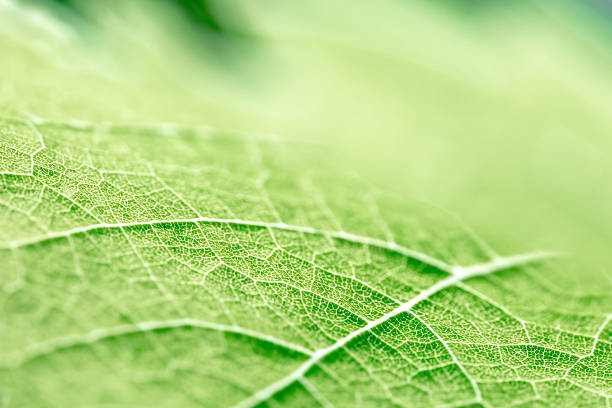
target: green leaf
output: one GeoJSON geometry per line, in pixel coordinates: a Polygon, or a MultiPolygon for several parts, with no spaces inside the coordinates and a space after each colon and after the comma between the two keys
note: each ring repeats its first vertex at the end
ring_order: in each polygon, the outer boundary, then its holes
{"type": "Polygon", "coordinates": [[[603,403],[609,388],[609,317],[598,317],[597,299],[561,298],[535,278],[552,266],[542,261],[552,255],[538,252],[498,258],[453,218],[425,204],[397,204],[397,199],[350,180],[298,173],[291,144],[193,129],[165,128],[162,134],[154,127],[51,123],[40,120],[4,119],[2,123],[3,291],[2,382],[8,401],[17,406],[113,404],[156,405],[222,405],[253,406],[269,400],[295,405],[351,406],[359,403],[381,405],[491,405],[539,400],[588,405],[603,403]],[[557,327],[544,323],[551,312],[557,327]],[[548,306],[539,312],[540,301],[548,306]]]}
{"type": "MultiPolygon", "coordinates": [[[[422,181],[419,189],[431,188],[427,178],[402,161],[401,173],[390,171],[379,152],[385,119],[406,106],[383,80],[377,84],[389,91],[386,108],[371,107],[378,119],[354,117],[349,100],[360,90],[350,79],[327,93],[330,112],[300,124],[311,130],[321,118],[323,136],[302,139],[267,134],[292,129],[288,124],[271,125],[269,116],[251,105],[255,94],[237,95],[214,66],[202,65],[204,79],[192,78],[194,62],[177,50],[180,65],[166,62],[175,43],[166,44],[160,27],[130,39],[130,27],[109,18],[108,53],[89,53],[61,34],[73,30],[32,9],[2,5],[0,51],[13,57],[0,68],[8,83],[0,91],[0,407],[179,406],[465,407],[548,406],[555,407],[610,406],[612,395],[612,299],[607,264],[582,236],[607,237],[586,221],[580,227],[549,214],[542,225],[573,239],[547,240],[514,224],[531,208],[515,196],[516,185],[502,183],[512,194],[490,193],[505,222],[492,221],[467,186],[484,176],[473,168],[488,168],[487,147],[468,152],[443,129],[427,129],[450,153],[446,156],[426,155],[432,147],[426,140],[413,139],[409,157],[418,169],[449,177],[440,187],[460,209],[475,206],[483,234],[476,233],[456,215],[406,189],[404,178],[422,181]],[[356,121],[343,130],[363,125],[366,133],[380,125],[379,134],[355,136],[351,143],[331,138],[334,129],[326,114],[356,121]],[[367,158],[346,148],[363,143],[376,158],[376,169],[354,166],[367,158]],[[349,115],[333,103],[343,91],[349,115]],[[542,242],[554,243],[573,252],[545,250],[542,242]],[[41,31],[51,35],[49,48],[40,46],[41,31]],[[258,125],[265,134],[243,130],[258,125]],[[398,188],[388,192],[389,178],[398,188]],[[232,124],[241,130],[223,131],[232,124]]],[[[334,72],[327,55],[342,51],[338,64],[379,63],[387,58],[355,50],[350,44],[329,50],[319,43],[320,65],[314,77],[327,81],[334,72]]],[[[454,83],[399,63],[392,68],[415,75],[428,86],[448,85],[448,95],[475,95],[454,83]]],[[[273,32],[295,16],[293,7],[276,5],[282,18],[250,16],[273,32]]],[[[572,112],[576,126],[600,130],[610,120],[596,113],[572,112]]],[[[546,158],[537,158],[525,172],[541,188],[550,181],[546,158]]],[[[604,141],[574,141],[549,152],[551,162],[590,143],[608,147],[604,141]]],[[[322,17],[306,29],[334,39],[337,34],[322,17]]],[[[441,122],[472,117],[462,108],[455,112],[442,102],[434,108],[449,113],[441,122]]],[[[268,95],[266,105],[277,111],[294,99],[268,95]]],[[[415,8],[426,20],[451,24],[446,15],[415,8]]],[[[392,5],[365,14],[374,21],[395,15],[392,5]]],[[[596,208],[578,201],[567,204],[575,212],[596,208]]],[[[300,107],[312,108],[308,92],[295,99],[300,107]]],[[[301,52],[292,63],[313,57],[308,45],[301,52]]],[[[592,181],[581,173],[571,192],[592,181]]],[[[548,186],[552,199],[568,198],[554,186],[548,186]]],[[[354,21],[335,15],[348,33],[354,21]]],[[[518,103],[510,108],[522,113],[535,111],[518,103]]],[[[526,144],[527,136],[518,135],[515,143],[526,144]]],[[[474,97],[473,110],[485,105],[474,97]]],[[[256,74],[233,73],[252,80],[256,74]]],[[[297,53],[291,38],[286,49],[297,53]]],[[[497,110],[495,120],[509,120],[497,110]]],[[[592,216],[606,218],[604,209],[592,216]]],[[[406,56],[401,48],[389,52],[406,56]]]]}

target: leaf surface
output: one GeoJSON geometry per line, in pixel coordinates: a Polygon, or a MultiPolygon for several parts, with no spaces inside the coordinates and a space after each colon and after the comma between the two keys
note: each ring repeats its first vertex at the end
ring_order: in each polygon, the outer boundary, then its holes
{"type": "Polygon", "coordinates": [[[301,167],[290,143],[177,127],[172,138],[152,127],[80,125],[12,118],[2,121],[2,235],[3,291],[2,381],[10,404],[83,406],[95,402],[153,405],[255,406],[260,403],[298,405],[496,406],[516,403],[603,404],[609,391],[610,316],[602,316],[595,305],[608,300],[561,297],[537,278],[560,262],[542,251],[503,257],[494,254],[453,217],[422,202],[398,204],[395,197],[376,191],[355,178],[288,172],[301,167]]]}
{"type": "MultiPolygon", "coordinates": [[[[568,109],[559,123],[572,129],[590,128],[595,137],[572,142],[556,152],[546,140],[532,144],[526,139],[549,130],[547,120],[529,119],[527,128],[506,126],[515,115],[538,115],[535,107],[504,97],[489,122],[479,114],[498,98],[479,91],[488,65],[498,68],[516,58],[511,45],[502,62],[479,54],[487,47],[464,35],[448,60],[430,55],[430,45],[417,47],[400,28],[409,20],[423,31],[455,39],[455,22],[420,9],[412,16],[389,3],[375,8],[360,3],[360,16],[366,16],[381,29],[362,39],[340,5],[329,22],[323,7],[310,10],[316,18],[306,23],[299,6],[277,6],[251,16],[266,48],[269,71],[283,73],[263,101],[243,90],[263,84],[241,81],[239,93],[222,72],[176,51],[162,27],[152,27],[136,18],[133,27],[117,19],[104,20],[106,52],[91,53],[69,28],[26,8],[0,3],[0,51],[10,57],[0,65],[0,130],[0,407],[180,406],[291,407],[610,407],[612,395],[612,300],[607,261],[579,252],[606,246],[608,190],[602,185],[608,165],[590,146],[607,146],[602,131],[610,120],[596,110],[568,109]],[[493,193],[478,191],[479,179],[518,174],[537,180],[530,191],[547,221],[530,230],[537,237],[540,225],[568,239],[572,254],[545,250],[541,240],[524,233],[517,244],[500,231],[483,238],[452,213],[407,191],[406,184],[461,197],[478,216],[483,200],[512,185],[502,180],[488,185],[493,193]],[[503,126],[535,159],[523,166],[526,153],[512,144],[498,150],[521,165],[499,172],[488,148],[475,149],[503,126]],[[571,189],[557,181],[552,163],[575,154],[593,167],[570,169],[576,180],[571,189]],[[373,158],[383,168],[380,151],[393,148],[400,172],[385,171],[381,181],[364,165],[355,173],[351,165],[373,158]],[[539,194],[561,201],[581,190],[594,194],[598,203],[552,208],[539,194]],[[452,133],[458,120],[481,137],[475,144],[452,133]],[[572,211],[585,214],[579,227],[556,223],[572,211]],[[402,77],[418,102],[406,101],[393,79],[402,77]],[[441,70],[429,70],[411,62],[416,49],[418,57],[441,70]],[[441,88],[449,101],[470,100],[467,104],[428,99],[441,88]],[[297,131],[293,136],[268,135],[268,130],[297,131]],[[293,74],[300,79],[284,94],[282,90],[293,74]],[[458,70],[457,60],[483,61],[458,70]],[[348,151],[360,143],[366,146],[365,154],[348,151]],[[326,140],[339,132],[351,141],[326,140]],[[385,146],[385,133],[401,135],[385,146]],[[415,121],[425,123],[413,137],[415,121]],[[317,129],[322,135],[302,137],[317,129]]],[[[496,213],[517,232],[522,214],[534,210],[511,191],[497,199],[496,213]]],[[[523,90],[529,86],[530,97],[550,97],[545,84],[539,92],[525,68],[523,90]]],[[[582,105],[560,91],[560,104],[582,105]]],[[[600,90],[600,77],[592,74],[589,84],[600,90]]],[[[581,74],[583,68],[570,66],[568,76],[581,74]]],[[[490,222],[483,212],[480,225],[490,222]]]]}

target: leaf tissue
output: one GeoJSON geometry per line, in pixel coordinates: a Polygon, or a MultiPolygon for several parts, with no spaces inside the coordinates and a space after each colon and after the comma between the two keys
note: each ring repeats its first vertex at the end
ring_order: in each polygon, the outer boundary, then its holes
{"type": "Polygon", "coordinates": [[[230,1],[156,2],[142,0],[122,3],[0,1],[0,272],[0,407],[610,407],[612,403],[612,200],[608,106],[612,106],[608,33],[601,5],[558,2],[494,4],[487,2],[332,2],[230,1]]]}

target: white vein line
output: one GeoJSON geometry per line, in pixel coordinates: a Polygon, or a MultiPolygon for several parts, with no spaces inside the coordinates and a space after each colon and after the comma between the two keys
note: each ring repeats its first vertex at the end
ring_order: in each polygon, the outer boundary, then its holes
{"type": "MultiPolygon", "coordinates": [[[[441,343],[446,350],[449,354],[452,360],[468,380],[475,394],[475,402],[485,405],[482,399],[482,394],[478,385],[476,381],[469,374],[462,363],[458,360],[449,345],[429,324],[416,314],[410,311],[409,313],[422,323],[441,343]]],[[[457,284],[458,282],[454,283],[457,284]]]]}
{"type": "Polygon", "coordinates": [[[186,327],[191,327],[216,330],[221,332],[234,333],[261,340],[309,356],[313,355],[313,351],[299,345],[291,343],[281,339],[234,325],[226,325],[189,318],[172,320],[158,321],[148,321],[97,329],[84,333],[69,335],[30,345],[23,351],[14,353],[8,357],[3,357],[8,363],[1,366],[18,366],[37,357],[50,354],[63,349],[67,349],[75,346],[92,344],[105,339],[137,333],[144,333],[156,330],[186,327]]]}
{"type": "Polygon", "coordinates": [[[565,255],[565,252],[551,251],[536,251],[527,253],[495,258],[488,262],[467,266],[451,266],[451,273],[455,275],[463,275],[467,274],[472,276],[485,275],[515,267],[532,263],[549,258],[565,255]]]}
{"type": "Polygon", "coordinates": [[[454,286],[458,283],[477,276],[484,276],[505,269],[535,261],[551,256],[547,253],[535,252],[497,259],[493,261],[468,267],[453,267],[453,274],[422,291],[415,297],[401,305],[392,311],[356,330],[327,347],[314,352],[311,357],[291,373],[250,396],[237,404],[234,408],[252,408],[270,398],[280,391],[299,380],[315,365],[332,353],[343,347],[352,340],[378,326],[395,316],[401,313],[410,311],[415,305],[427,299],[444,289],[454,286]]]}
{"type": "Polygon", "coordinates": [[[42,135],[31,121],[27,120],[25,122],[39,138],[40,146],[35,150],[31,153],[26,153],[30,158],[30,166],[31,168],[29,173],[24,173],[9,171],[0,171],[0,175],[25,176],[33,176],[35,167],[34,158],[35,155],[46,148],[46,146],[42,135]]]}
{"type": "MultiPolygon", "coordinates": [[[[30,155],[32,159],[38,153],[46,148],[46,144],[45,144],[43,136],[35,125],[33,121],[29,120],[25,121],[29,127],[35,132],[39,139],[40,144],[41,144],[39,148],[38,148],[33,152],[30,155]]],[[[32,163],[32,168],[33,170],[34,166],[32,163]]]]}
{"type": "Polygon", "coordinates": [[[314,384],[313,384],[305,378],[301,378],[299,381],[300,383],[313,397],[323,408],[334,408],[334,405],[316,388],[314,384]]]}
{"type": "Polygon", "coordinates": [[[320,230],[312,227],[291,225],[282,222],[272,223],[259,221],[236,219],[226,219],[207,217],[196,217],[192,218],[142,221],[119,223],[100,223],[47,234],[9,242],[1,246],[0,249],[12,249],[35,244],[50,240],[104,228],[125,228],[137,226],[150,226],[160,224],[187,223],[200,222],[250,226],[297,232],[314,235],[321,235],[327,237],[380,248],[388,250],[425,263],[447,272],[452,272],[454,268],[445,262],[427,255],[400,245],[396,243],[350,233],[342,231],[334,231],[320,230]]]}
{"type": "Polygon", "coordinates": [[[507,308],[501,304],[487,296],[483,293],[467,285],[461,283],[456,285],[463,290],[482,300],[499,309],[507,315],[519,322],[521,325],[528,342],[527,344],[533,344],[526,325],[526,322],[513,313],[507,308]]]}
{"type": "Polygon", "coordinates": [[[587,354],[580,356],[566,371],[562,377],[563,379],[567,379],[567,377],[574,367],[580,363],[584,359],[593,356],[595,352],[597,345],[599,341],[599,338],[608,324],[612,319],[612,312],[606,316],[606,317],[600,326],[594,336],[593,341],[593,345],[591,351],[587,354]]]}
{"type": "Polygon", "coordinates": [[[606,317],[599,328],[594,337],[594,341],[592,349],[590,353],[585,356],[591,356],[594,354],[599,338],[603,332],[603,331],[608,324],[612,319],[612,313],[611,313],[606,316],[606,317]]]}
{"type": "Polygon", "coordinates": [[[0,171],[0,175],[20,176],[32,176],[32,172],[28,173],[24,173],[9,171],[0,171]]]}
{"type": "Polygon", "coordinates": [[[569,379],[565,379],[565,381],[569,382],[571,384],[584,390],[598,395],[604,398],[608,398],[612,397],[612,395],[606,393],[590,387],[569,379]]]}

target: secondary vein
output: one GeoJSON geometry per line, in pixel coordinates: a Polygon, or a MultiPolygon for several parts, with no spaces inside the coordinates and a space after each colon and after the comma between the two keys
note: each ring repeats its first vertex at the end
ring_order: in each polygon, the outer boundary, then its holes
{"type": "Polygon", "coordinates": [[[453,267],[445,262],[396,243],[342,231],[328,231],[305,226],[292,225],[281,222],[272,223],[261,221],[234,219],[227,219],[208,217],[197,217],[193,218],[139,221],[120,223],[99,223],[46,234],[9,242],[0,247],[0,249],[14,249],[34,245],[48,241],[82,233],[108,228],[126,228],[140,226],[149,226],[161,224],[190,223],[214,223],[230,225],[238,225],[297,232],[312,235],[318,235],[336,239],[384,249],[419,261],[450,273],[453,271],[453,267]]]}
{"type": "MultiPolygon", "coordinates": [[[[409,311],[417,304],[437,293],[468,279],[479,276],[483,276],[506,269],[544,259],[552,255],[546,252],[536,252],[517,255],[505,258],[499,258],[487,263],[479,264],[467,267],[454,267],[452,275],[438,282],[426,289],[410,300],[402,304],[392,311],[356,330],[327,347],[314,352],[311,357],[295,370],[282,378],[238,403],[234,408],[252,408],[269,399],[279,392],[300,379],[315,365],[332,353],[343,347],[352,340],[385,322],[398,314],[409,311]]],[[[476,399],[480,400],[480,393],[474,381],[469,379],[474,388],[476,399]]]]}
{"type": "Polygon", "coordinates": [[[105,339],[138,333],[148,332],[158,330],[185,327],[193,327],[214,330],[242,335],[264,341],[308,356],[312,355],[313,351],[299,345],[268,335],[234,325],[226,325],[189,318],[157,321],[147,321],[96,329],[89,332],[69,335],[30,345],[22,352],[5,358],[9,366],[18,366],[35,358],[53,353],[57,351],[81,345],[92,344],[105,339]]]}

